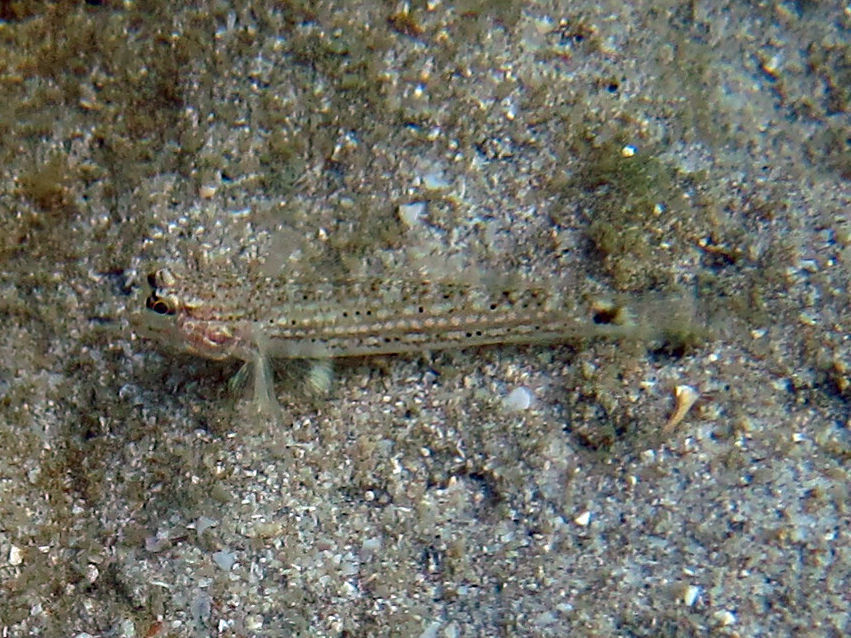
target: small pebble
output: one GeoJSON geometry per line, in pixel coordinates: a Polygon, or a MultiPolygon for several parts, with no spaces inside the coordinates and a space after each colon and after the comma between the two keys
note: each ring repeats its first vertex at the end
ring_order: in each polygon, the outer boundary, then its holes
{"type": "Polygon", "coordinates": [[[441,625],[440,621],[434,620],[430,625],[426,627],[420,635],[420,638],[436,638],[441,625]]]}
{"type": "Polygon", "coordinates": [[[11,545],[9,552],[8,559],[9,564],[13,566],[19,566],[23,561],[23,553],[21,549],[15,545],[11,545]]]}
{"type": "Polygon", "coordinates": [[[212,558],[216,565],[224,571],[230,571],[236,561],[236,557],[234,553],[230,551],[222,550],[213,553],[212,558]]]}
{"type": "Polygon", "coordinates": [[[426,206],[425,202],[415,202],[410,204],[400,205],[398,209],[399,216],[402,222],[407,226],[411,228],[418,226],[422,223],[422,219],[426,211],[426,206]]]}
{"type": "Polygon", "coordinates": [[[199,536],[203,534],[206,530],[217,525],[216,521],[205,516],[202,516],[197,519],[195,523],[195,527],[196,531],[199,536]]]}
{"type": "Polygon", "coordinates": [[[503,400],[503,406],[507,409],[513,411],[523,411],[529,409],[532,403],[534,397],[532,391],[528,388],[524,386],[520,386],[511,391],[503,400]]]}
{"type": "Polygon", "coordinates": [[[727,610],[720,610],[713,613],[713,618],[718,626],[728,626],[732,625],[736,622],[736,618],[734,614],[727,610]]]}
{"type": "Polygon", "coordinates": [[[700,592],[700,588],[693,585],[689,585],[683,594],[683,601],[686,606],[693,606],[698,599],[700,592]]]}
{"type": "Polygon", "coordinates": [[[437,170],[434,170],[422,176],[422,180],[424,187],[428,190],[440,190],[448,188],[450,184],[441,171],[437,170]]]}
{"type": "Polygon", "coordinates": [[[590,523],[590,519],[591,515],[590,511],[586,510],[581,513],[574,519],[574,523],[580,526],[586,526],[590,523]]]}
{"type": "Polygon", "coordinates": [[[170,546],[170,542],[167,534],[158,534],[145,538],[145,550],[152,553],[157,553],[170,546]]]}
{"type": "Polygon", "coordinates": [[[209,594],[204,591],[199,591],[190,605],[190,615],[195,623],[206,623],[211,614],[212,608],[212,600],[209,594]]]}

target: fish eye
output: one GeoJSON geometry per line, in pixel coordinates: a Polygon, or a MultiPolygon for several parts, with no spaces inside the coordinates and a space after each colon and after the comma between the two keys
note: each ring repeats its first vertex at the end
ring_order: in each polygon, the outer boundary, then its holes
{"type": "Polygon", "coordinates": [[[146,300],[146,307],[156,313],[162,315],[172,315],[176,314],[176,305],[172,299],[160,297],[153,291],[146,300]]]}
{"type": "Polygon", "coordinates": [[[148,285],[155,290],[160,288],[173,286],[176,282],[175,276],[166,268],[162,268],[148,273],[146,278],[148,285]]]}

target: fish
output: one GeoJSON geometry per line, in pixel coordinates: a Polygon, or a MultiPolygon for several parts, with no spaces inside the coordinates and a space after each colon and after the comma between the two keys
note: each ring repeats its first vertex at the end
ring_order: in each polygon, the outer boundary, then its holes
{"type": "Polygon", "coordinates": [[[268,397],[270,380],[269,359],[301,359],[324,361],[341,358],[414,353],[454,348],[459,349],[504,344],[554,344],[594,336],[624,334],[634,323],[627,307],[609,302],[580,300],[579,296],[553,285],[437,280],[424,277],[357,277],[293,282],[283,277],[240,275],[227,272],[212,275],[199,272],[177,275],[166,267],[148,273],[144,309],[133,318],[138,333],[189,353],[214,360],[238,359],[255,367],[255,397],[268,397]]]}

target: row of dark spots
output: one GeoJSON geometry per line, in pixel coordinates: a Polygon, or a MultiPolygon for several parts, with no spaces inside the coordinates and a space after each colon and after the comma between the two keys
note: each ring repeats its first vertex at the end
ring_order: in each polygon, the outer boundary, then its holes
{"type": "MultiPolygon", "coordinates": [[[[477,330],[475,331],[469,331],[465,332],[465,337],[469,339],[476,337],[483,337],[483,330],[477,330]]],[[[384,343],[396,343],[401,342],[401,337],[397,336],[391,337],[388,336],[383,338],[384,343]]],[[[535,325],[533,329],[536,333],[541,330],[541,325],[535,325]]],[[[316,337],[311,337],[311,343],[316,343],[320,340],[316,337]]]]}
{"type": "MultiPolygon", "coordinates": [[[[513,307],[516,302],[512,297],[513,293],[507,290],[502,292],[502,295],[506,302],[508,307],[513,307]]],[[[543,301],[540,297],[537,291],[532,291],[528,294],[534,299],[534,305],[539,308],[543,305],[543,301]]],[[[500,307],[498,303],[492,302],[489,306],[490,310],[495,311],[500,307]]],[[[531,305],[530,301],[525,300],[520,304],[521,308],[526,309],[531,305]]],[[[443,300],[447,301],[452,299],[452,295],[447,292],[442,295],[443,300]]],[[[420,306],[419,312],[423,313],[423,308],[420,306]]]]}
{"type": "MultiPolygon", "coordinates": [[[[475,331],[467,331],[465,334],[466,338],[481,337],[483,336],[483,333],[480,329],[475,331]]],[[[538,332],[542,329],[540,325],[536,325],[532,328],[534,332],[538,332]]]]}
{"type": "Polygon", "coordinates": [[[364,316],[371,317],[373,313],[372,314],[372,310],[367,310],[363,312],[357,309],[354,313],[350,313],[347,311],[343,311],[341,314],[343,318],[349,318],[350,314],[352,314],[357,317],[364,316]]]}
{"type": "MultiPolygon", "coordinates": [[[[476,337],[483,337],[483,330],[477,330],[475,331],[467,331],[464,336],[469,339],[476,337]]],[[[384,343],[398,343],[402,341],[400,336],[389,337],[391,336],[387,336],[383,338],[384,343]]],[[[318,339],[317,337],[313,337],[310,339],[311,343],[317,343],[318,339]]],[[[541,326],[535,325],[533,329],[536,332],[540,331],[541,326]]]]}
{"type": "MultiPolygon", "coordinates": [[[[531,291],[527,294],[534,300],[524,299],[520,305],[521,309],[528,309],[532,305],[538,308],[542,307],[544,302],[537,291],[531,291]]],[[[516,300],[512,298],[513,293],[507,290],[502,292],[502,295],[508,307],[514,307],[516,304],[516,300]]],[[[492,310],[496,310],[499,308],[499,304],[495,303],[491,303],[489,307],[492,310]]]]}
{"type": "MultiPolygon", "coordinates": [[[[401,336],[389,337],[389,336],[383,338],[384,343],[396,343],[401,342],[401,336]]],[[[316,337],[311,337],[311,343],[316,343],[320,340],[316,337]]]]}
{"type": "MultiPolygon", "coordinates": [[[[373,313],[372,314],[372,310],[368,310],[362,313],[359,309],[352,314],[357,317],[364,316],[371,317],[373,313]]],[[[351,314],[347,311],[342,311],[342,318],[348,318],[351,314]]],[[[294,327],[298,325],[298,321],[295,319],[291,319],[289,323],[294,327]]],[[[269,318],[268,322],[271,326],[276,322],[274,318],[269,318]]]]}
{"type": "MultiPolygon", "coordinates": [[[[367,310],[363,312],[357,310],[353,313],[355,317],[359,317],[363,315],[369,317],[373,315],[372,310],[367,310]]],[[[347,311],[343,311],[341,314],[343,318],[349,318],[351,313],[347,311]]],[[[421,314],[425,313],[425,306],[419,306],[417,312],[421,314]]]]}
{"type": "MultiPolygon", "coordinates": [[[[344,318],[349,318],[352,314],[356,317],[366,316],[370,318],[373,314],[372,310],[361,311],[356,309],[354,312],[344,311],[340,314],[344,318]]],[[[516,303],[511,299],[512,291],[503,291],[502,295],[507,301],[509,307],[513,307],[516,303]]],[[[543,305],[543,301],[535,291],[530,293],[535,301],[535,306],[539,308],[543,305]]],[[[490,311],[496,311],[500,306],[497,302],[492,302],[489,306],[490,311]]],[[[524,300],[520,307],[527,310],[531,304],[528,300],[524,300]]],[[[419,314],[425,314],[425,307],[421,305],[416,309],[419,314]]],[[[443,300],[450,300],[453,296],[449,293],[443,293],[443,300]]],[[[296,320],[292,320],[290,324],[294,326],[297,324],[296,320]]],[[[308,300],[308,295],[304,294],[304,299],[308,300]]],[[[274,319],[269,319],[270,323],[274,323],[274,319]]]]}

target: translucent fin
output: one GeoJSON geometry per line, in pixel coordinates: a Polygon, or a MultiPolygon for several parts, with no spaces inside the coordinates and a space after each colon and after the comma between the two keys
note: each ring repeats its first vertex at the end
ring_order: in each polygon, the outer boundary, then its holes
{"type": "Polygon", "coordinates": [[[287,360],[284,366],[280,370],[290,390],[301,394],[306,398],[324,398],[330,393],[333,377],[333,360],[326,358],[321,359],[297,359],[287,360]]]}
{"type": "Polygon", "coordinates": [[[330,391],[333,378],[333,361],[330,359],[318,359],[309,361],[310,365],[305,380],[305,386],[307,391],[314,395],[322,396],[326,396],[330,391]]]}
{"type": "Polygon", "coordinates": [[[235,374],[228,380],[228,389],[230,394],[235,397],[240,395],[246,386],[249,377],[252,371],[251,363],[245,362],[235,374]]]}
{"type": "Polygon", "coordinates": [[[280,409],[274,390],[274,377],[269,358],[258,353],[252,363],[254,370],[254,401],[256,409],[259,413],[272,415],[278,413],[280,409]]]}
{"type": "Polygon", "coordinates": [[[247,385],[248,379],[251,378],[253,383],[253,401],[256,413],[270,415],[276,415],[280,410],[274,390],[274,375],[268,358],[257,354],[253,360],[244,363],[228,382],[229,392],[236,397],[241,395],[247,385]]]}

